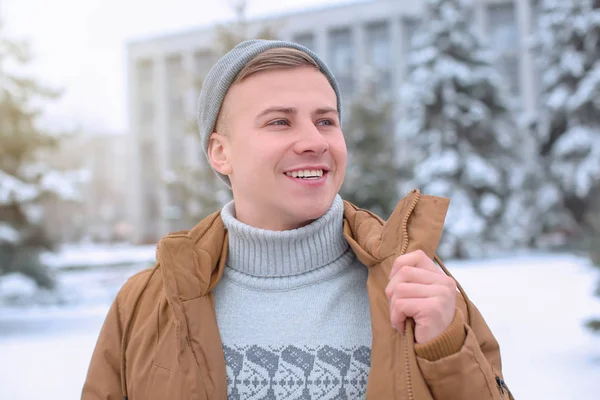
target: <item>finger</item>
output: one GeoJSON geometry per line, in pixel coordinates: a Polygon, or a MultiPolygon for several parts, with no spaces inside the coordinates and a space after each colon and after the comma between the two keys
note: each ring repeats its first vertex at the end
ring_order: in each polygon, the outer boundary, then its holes
{"type": "Polygon", "coordinates": [[[395,287],[399,282],[399,278],[397,272],[403,267],[399,266],[394,266],[390,275],[390,279],[387,285],[386,284],[385,292],[386,296],[388,299],[388,301],[390,301],[395,287]]]}
{"type": "Polygon", "coordinates": [[[408,266],[402,266],[398,271],[390,280],[386,286],[385,292],[389,301],[394,293],[396,287],[403,282],[410,283],[415,283],[427,285],[428,284],[434,284],[439,283],[440,276],[430,271],[408,266]]]}
{"type": "Polygon", "coordinates": [[[427,297],[443,296],[449,291],[453,293],[456,291],[456,283],[453,278],[445,275],[439,275],[430,271],[413,267],[403,267],[388,283],[385,289],[385,293],[388,301],[392,301],[392,297],[397,296],[405,289],[412,288],[410,293],[415,293],[415,296],[405,295],[399,296],[405,298],[416,297],[414,298],[427,297]],[[408,284],[412,284],[409,286],[403,286],[408,284]],[[419,286],[423,286],[417,289],[415,289],[419,286]]]}
{"type": "Polygon", "coordinates": [[[397,306],[397,302],[391,302],[390,305],[390,320],[392,327],[393,327],[400,332],[404,332],[405,322],[408,317],[402,310],[401,308],[397,306]]]}
{"type": "Polygon", "coordinates": [[[419,268],[424,269],[440,274],[444,274],[438,266],[434,262],[431,258],[429,258],[422,250],[418,250],[399,256],[394,262],[394,266],[403,266],[407,265],[412,266],[419,268]]]}
{"type": "Polygon", "coordinates": [[[405,322],[407,318],[418,318],[419,313],[421,312],[426,305],[425,302],[431,301],[428,299],[399,299],[390,304],[390,318],[392,326],[402,333],[404,329],[405,322]]]}
{"type": "Polygon", "coordinates": [[[444,274],[440,274],[428,270],[420,269],[416,267],[404,267],[396,276],[396,283],[404,282],[417,283],[428,285],[438,285],[455,290],[457,286],[456,281],[451,277],[444,274]]]}
{"type": "Polygon", "coordinates": [[[437,300],[430,298],[426,298],[424,299],[398,299],[393,303],[394,313],[405,320],[408,318],[414,318],[418,319],[420,313],[424,312],[428,307],[430,307],[429,303],[437,300]]]}
{"type": "Polygon", "coordinates": [[[415,283],[426,285],[431,285],[437,287],[440,291],[450,290],[453,292],[457,290],[457,285],[455,279],[444,274],[438,274],[434,272],[413,267],[405,267],[395,276],[395,284],[397,285],[402,282],[415,283]]]}
{"type": "Polygon", "coordinates": [[[402,267],[403,265],[398,264],[395,262],[390,273],[389,277],[390,281],[402,267]]]}
{"type": "Polygon", "coordinates": [[[438,284],[444,281],[443,277],[436,273],[428,270],[418,268],[418,267],[405,266],[398,272],[390,282],[392,282],[396,285],[402,282],[413,283],[426,284],[424,285],[438,284]]]}
{"type": "MultiPolygon", "coordinates": [[[[396,289],[391,298],[390,304],[394,304],[404,306],[404,302],[408,302],[409,304],[414,301],[420,301],[420,305],[424,306],[426,301],[429,301],[435,299],[445,302],[443,299],[447,298],[450,291],[448,287],[441,285],[425,285],[410,283],[401,283],[396,289]]],[[[409,308],[407,312],[412,311],[409,308]]]]}
{"type": "Polygon", "coordinates": [[[433,285],[416,283],[408,282],[401,282],[395,286],[393,292],[391,300],[393,302],[398,299],[408,299],[427,298],[439,296],[444,290],[448,289],[440,285],[433,285]]]}

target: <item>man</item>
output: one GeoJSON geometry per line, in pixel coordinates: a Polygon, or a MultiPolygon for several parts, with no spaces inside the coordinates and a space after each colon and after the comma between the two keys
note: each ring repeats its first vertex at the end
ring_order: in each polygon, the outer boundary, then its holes
{"type": "Polygon", "coordinates": [[[330,70],[311,50],[289,42],[252,40],[240,44],[214,65],[203,86],[199,104],[199,123],[205,152],[216,173],[232,188],[234,200],[187,232],[174,233],[159,241],[156,267],[133,276],[119,292],[100,334],[83,390],[83,399],[360,399],[447,400],[451,399],[496,400],[512,398],[503,380],[498,344],[478,311],[451,277],[433,263],[449,200],[413,192],[401,202],[387,222],[342,200],[338,194],[345,175],[347,153],[340,123],[342,109],[338,86],[330,70]]]}

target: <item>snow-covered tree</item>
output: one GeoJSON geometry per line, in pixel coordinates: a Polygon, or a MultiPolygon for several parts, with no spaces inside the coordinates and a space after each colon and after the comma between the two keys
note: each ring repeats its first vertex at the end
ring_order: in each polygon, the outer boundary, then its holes
{"type": "Polygon", "coordinates": [[[368,209],[385,219],[391,214],[398,200],[398,195],[395,183],[398,179],[398,173],[392,121],[392,104],[389,99],[381,96],[377,90],[376,71],[365,70],[359,93],[350,105],[347,113],[348,118],[344,125],[344,134],[348,151],[348,164],[345,180],[341,192],[342,197],[360,207],[368,209]]]}
{"type": "MultiPolygon", "coordinates": [[[[587,225],[585,234],[583,237],[583,244],[584,250],[588,253],[590,261],[598,270],[600,273],[600,246],[597,245],[600,243],[600,209],[596,209],[595,212],[591,212],[589,220],[587,225]]],[[[600,314],[594,318],[588,320],[587,325],[591,330],[600,333],[600,314]]],[[[595,296],[600,298],[600,278],[598,280],[595,292],[595,296]]]]}
{"type": "Polygon", "coordinates": [[[517,145],[516,128],[505,85],[494,67],[493,57],[481,41],[466,13],[465,5],[459,0],[428,0],[426,4],[427,16],[413,39],[407,78],[401,94],[403,110],[399,128],[399,135],[402,141],[409,144],[416,163],[413,172],[414,184],[424,193],[445,196],[452,200],[446,223],[446,229],[440,245],[440,254],[447,257],[466,257],[480,255],[493,247],[510,246],[511,239],[503,232],[506,209],[511,193],[510,175],[522,168],[521,162],[523,149],[517,145]]]}
{"type": "Polygon", "coordinates": [[[57,93],[44,87],[34,80],[21,73],[30,61],[27,44],[7,40],[0,29],[0,275],[12,273],[20,273],[33,278],[40,287],[53,287],[53,277],[40,261],[40,254],[52,248],[52,244],[45,233],[42,225],[43,213],[42,202],[45,197],[55,195],[72,197],[77,195],[69,179],[60,172],[51,170],[40,160],[40,154],[55,145],[58,139],[55,135],[40,128],[37,123],[41,113],[39,107],[43,102],[56,98],[57,93]]]}
{"type": "Polygon", "coordinates": [[[579,224],[584,223],[589,212],[600,197],[600,2],[596,0],[541,0],[534,47],[542,76],[541,83],[541,107],[537,124],[538,128],[539,152],[552,176],[564,192],[564,203],[579,224]]]}

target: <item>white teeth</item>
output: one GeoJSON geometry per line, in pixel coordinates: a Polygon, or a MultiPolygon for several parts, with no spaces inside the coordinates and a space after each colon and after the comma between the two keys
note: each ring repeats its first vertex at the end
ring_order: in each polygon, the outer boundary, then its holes
{"type": "Polygon", "coordinates": [[[318,169],[320,170],[301,170],[290,172],[286,172],[286,175],[295,178],[319,178],[323,176],[324,172],[322,169],[318,169]]]}

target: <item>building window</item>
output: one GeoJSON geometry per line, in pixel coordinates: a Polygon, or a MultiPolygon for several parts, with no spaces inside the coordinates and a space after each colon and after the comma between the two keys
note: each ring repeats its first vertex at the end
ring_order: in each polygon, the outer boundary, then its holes
{"type": "Polygon", "coordinates": [[[367,25],[366,30],[366,41],[367,63],[375,69],[377,80],[377,88],[379,93],[389,93],[392,87],[391,65],[392,65],[391,41],[389,25],[386,21],[379,23],[367,25]]]}
{"type": "Polygon", "coordinates": [[[508,3],[496,4],[488,6],[488,13],[490,44],[492,48],[498,51],[518,51],[520,42],[519,33],[516,17],[516,9],[513,1],[508,3]]]}
{"type": "Polygon", "coordinates": [[[157,226],[155,225],[156,217],[159,213],[159,206],[156,189],[157,181],[155,165],[157,157],[155,147],[153,142],[146,139],[140,145],[141,182],[143,209],[143,217],[145,220],[151,227],[150,231],[156,232],[157,226]]]}
{"type": "MultiPolygon", "coordinates": [[[[534,90],[536,101],[538,105],[541,100],[542,88],[542,75],[540,66],[538,64],[536,50],[530,47],[529,51],[533,58],[532,68],[533,70],[533,82],[534,90]]],[[[539,19],[541,8],[540,0],[530,0],[530,26],[531,26],[529,34],[532,35],[537,35],[539,32],[539,19]]]]}
{"type": "Polygon", "coordinates": [[[329,65],[335,76],[343,96],[351,96],[353,92],[354,81],[353,76],[355,59],[352,35],[352,31],[348,28],[334,30],[329,32],[329,36],[328,45],[329,65]]]}
{"type": "Polygon", "coordinates": [[[519,62],[520,38],[518,25],[516,17],[516,8],[514,2],[495,4],[488,6],[488,26],[489,42],[491,49],[495,52],[499,70],[506,81],[510,93],[518,97],[520,94],[520,85],[519,62]]]}
{"type": "Polygon", "coordinates": [[[154,63],[150,60],[144,60],[137,63],[136,67],[137,83],[139,114],[139,119],[140,125],[151,124],[154,117],[154,89],[153,85],[154,63]]]}
{"type": "Polygon", "coordinates": [[[195,81],[197,81],[199,87],[202,80],[208,73],[216,60],[213,54],[210,50],[199,50],[194,53],[194,57],[195,81]]]}
{"type": "Polygon", "coordinates": [[[151,125],[153,120],[155,110],[154,109],[154,103],[152,99],[142,98],[139,103],[140,125],[144,126],[151,125]]]}
{"type": "Polygon", "coordinates": [[[166,68],[167,86],[166,90],[167,100],[167,115],[168,131],[169,137],[167,142],[169,147],[169,164],[172,169],[176,169],[182,162],[185,162],[185,130],[186,126],[185,122],[186,116],[183,99],[185,87],[185,76],[181,56],[176,55],[166,58],[166,68]]]}
{"type": "Polygon", "coordinates": [[[403,54],[410,54],[412,47],[412,42],[419,28],[421,21],[415,18],[403,18],[401,23],[402,29],[402,35],[403,39],[402,43],[403,47],[403,54]]]}
{"type": "Polygon", "coordinates": [[[304,34],[300,34],[295,36],[293,40],[296,43],[308,48],[309,49],[315,51],[314,35],[311,33],[308,33],[304,34]]]}
{"type": "Polygon", "coordinates": [[[183,94],[185,90],[185,78],[182,64],[182,60],[180,56],[168,57],[166,66],[167,82],[168,108],[169,106],[168,114],[170,121],[174,122],[181,118],[184,113],[183,106],[183,94]]]}
{"type": "Polygon", "coordinates": [[[506,81],[507,81],[508,89],[511,93],[517,96],[521,95],[520,90],[520,74],[519,70],[520,66],[519,57],[517,54],[511,53],[506,53],[498,57],[498,67],[500,72],[503,76],[506,81]]]}
{"type": "Polygon", "coordinates": [[[538,19],[541,7],[540,0],[529,0],[530,14],[530,24],[531,28],[530,32],[535,33],[539,27],[538,23],[538,19]]]}
{"type": "Polygon", "coordinates": [[[420,26],[421,21],[419,19],[411,17],[406,17],[401,20],[402,40],[401,42],[402,48],[399,53],[403,55],[402,60],[402,64],[403,74],[406,75],[410,72],[408,69],[410,56],[412,52],[413,46],[413,40],[417,33],[420,26]]]}

